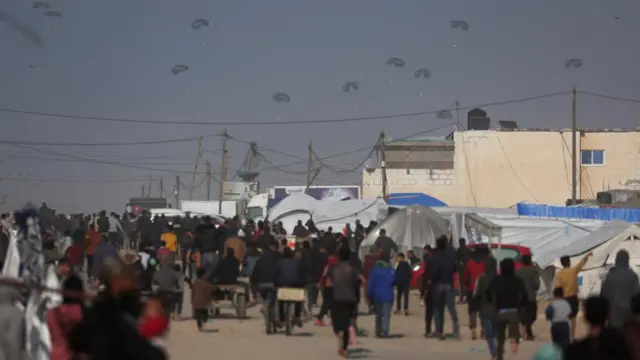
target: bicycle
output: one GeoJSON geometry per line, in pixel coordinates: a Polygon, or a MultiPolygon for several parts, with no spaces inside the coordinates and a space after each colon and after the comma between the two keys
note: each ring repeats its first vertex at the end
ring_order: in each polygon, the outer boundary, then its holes
{"type": "Polygon", "coordinates": [[[292,334],[294,324],[295,310],[296,305],[302,306],[306,300],[305,291],[303,288],[296,288],[282,287],[277,289],[277,294],[278,310],[280,305],[284,306],[284,318],[279,321],[284,322],[285,330],[285,334],[288,336],[292,334]]]}

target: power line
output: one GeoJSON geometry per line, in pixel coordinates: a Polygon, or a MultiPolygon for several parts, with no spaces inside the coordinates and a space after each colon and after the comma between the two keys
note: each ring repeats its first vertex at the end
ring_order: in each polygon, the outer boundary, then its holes
{"type": "MultiPolygon", "coordinates": [[[[79,162],[92,162],[92,163],[118,166],[128,168],[178,174],[192,174],[192,171],[183,171],[150,167],[133,165],[115,161],[108,161],[83,157],[47,150],[29,147],[29,146],[14,144],[13,146],[23,149],[29,150],[45,154],[52,155],[64,158],[73,159],[79,162]]],[[[439,130],[450,126],[455,123],[450,122],[446,124],[408,135],[404,137],[393,140],[395,141],[400,141],[439,130]]],[[[318,157],[319,160],[326,160],[357,153],[367,150],[372,150],[371,146],[364,147],[331,155],[328,156],[318,157]]],[[[292,166],[301,164],[306,162],[306,160],[287,164],[277,165],[261,169],[255,169],[259,171],[276,170],[292,166]]],[[[203,175],[207,172],[197,172],[197,174],[203,175]]],[[[220,179],[213,178],[217,183],[220,179]]],[[[142,179],[141,181],[147,181],[147,179],[142,179]]]]}
{"type": "MultiPolygon", "coordinates": [[[[83,160],[64,158],[48,157],[44,157],[32,155],[20,154],[10,154],[0,153],[0,161],[3,161],[7,159],[32,160],[36,161],[59,162],[86,163],[90,163],[95,162],[95,159],[87,160],[83,160]]],[[[155,162],[120,162],[129,165],[137,165],[168,166],[193,166],[193,162],[165,162],[161,163],[155,162]]]]}
{"type": "Polygon", "coordinates": [[[210,138],[220,136],[220,134],[213,134],[211,135],[207,135],[196,137],[183,138],[171,139],[148,141],[126,142],[98,143],[94,142],[86,143],[60,142],[41,142],[33,141],[11,140],[0,140],[0,144],[38,146],[60,146],[75,147],[73,146],[92,147],[117,146],[132,146],[149,145],[160,144],[177,143],[195,141],[201,138],[210,138]]]}
{"type": "Polygon", "coordinates": [[[0,181],[30,182],[33,183],[129,183],[148,182],[148,178],[126,179],[89,179],[85,180],[77,179],[44,179],[40,178],[18,177],[0,177],[0,181]]]}
{"type": "MultiPolygon", "coordinates": [[[[201,121],[166,121],[143,119],[133,119],[114,117],[86,116],[56,113],[50,112],[31,111],[11,108],[0,108],[0,112],[28,115],[42,116],[54,118],[76,119],[106,122],[135,123],[141,123],[163,125],[219,125],[232,126],[255,125],[299,125],[314,124],[337,123],[380,120],[396,118],[400,118],[429,115],[436,115],[441,109],[437,110],[374,116],[332,119],[302,120],[256,122],[258,121],[219,121],[215,122],[201,121]]],[[[459,108],[458,110],[469,110],[475,108],[481,108],[511,104],[547,98],[569,94],[570,90],[561,92],[551,93],[542,95],[488,103],[459,108]]]]}
{"type": "Polygon", "coordinates": [[[576,91],[580,94],[581,94],[594,97],[602,98],[619,101],[633,103],[640,103],[640,100],[627,98],[620,97],[603,94],[594,93],[590,92],[582,91],[576,91]]]}

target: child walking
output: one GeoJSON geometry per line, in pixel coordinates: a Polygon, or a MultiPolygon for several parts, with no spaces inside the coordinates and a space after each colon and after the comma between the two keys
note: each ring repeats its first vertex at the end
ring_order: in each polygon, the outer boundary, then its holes
{"type": "Polygon", "coordinates": [[[409,315],[409,296],[412,271],[410,266],[403,253],[398,253],[396,257],[395,279],[396,295],[396,314],[400,314],[402,309],[405,315],[409,315]]]}
{"type": "Polygon", "coordinates": [[[552,342],[563,350],[567,348],[570,344],[570,318],[572,309],[570,304],[564,297],[564,292],[562,288],[555,288],[553,292],[553,299],[546,309],[545,313],[547,320],[551,322],[551,328],[550,330],[552,342]]]}
{"type": "Polygon", "coordinates": [[[212,300],[213,286],[206,278],[207,272],[203,267],[197,270],[198,279],[193,282],[191,289],[191,298],[194,317],[196,320],[198,330],[202,331],[204,325],[208,319],[209,308],[212,300]]]}

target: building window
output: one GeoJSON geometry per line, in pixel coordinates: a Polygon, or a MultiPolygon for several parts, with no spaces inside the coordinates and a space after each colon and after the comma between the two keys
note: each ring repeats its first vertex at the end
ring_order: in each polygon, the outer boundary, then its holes
{"type": "Polygon", "coordinates": [[[604,165],[604,150],[581,150],[581,164],[589,166],[590,165],[604,165]]]}

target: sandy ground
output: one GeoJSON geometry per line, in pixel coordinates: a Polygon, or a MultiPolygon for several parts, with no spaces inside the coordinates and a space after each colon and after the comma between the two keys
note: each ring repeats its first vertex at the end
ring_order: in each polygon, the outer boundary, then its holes
{"type": "MultiPolygon", "coordinates": [[[[198,333],[195,323],[191,318],[188,292],[185,296],[183,320],[173,322],[168,344],[168,350],[172,359],[210,359],[214,357],[226,357],[248,359],[302,358],[306,360],[336,358],[337,340],[334,336],[330,327],[317,327],[308,322],[303,328],[296,328],[294,335],[287,337],[283,334],[269,335],[264,334],[262,319],[257,308],[253,308],[248,311],[249,319],[239,320],[232,317],[233,311],[229,309],[222,309],[223,319],[216,318],[206,325],[206,332],[198,333]]],[[[485,341],[480,340],[472,341],[467,327],[468,321],[465,304],[458,306],[462,327],[462,340],[449,340],[443,341],[424,338],[424,308],[419,307],[418,297],[412,296],[410,305],[412,313],[408,316],[393,315],[391,321],[391,339],[377,339],[370,335],[359,339],[360,344],[352,346],[350,357],[355,358],[388,359],[445,359],[454,360],[490,358],[485,341]]],[[[533,353],[548,340],[548,325],[540,314],[534,329],[540,340],[522,343],[518,355],[507,354],[506,359],[530,359],[533,353]]],[[[361,329],[371,334],[374,320],[372,316],[361,316],[358,321],[361,329]]],[[[450,332],[452,324],[447,314],[445,330],[450,332]]]]}

